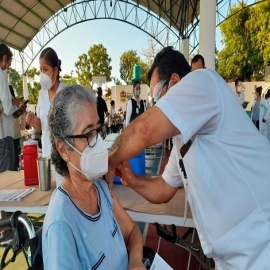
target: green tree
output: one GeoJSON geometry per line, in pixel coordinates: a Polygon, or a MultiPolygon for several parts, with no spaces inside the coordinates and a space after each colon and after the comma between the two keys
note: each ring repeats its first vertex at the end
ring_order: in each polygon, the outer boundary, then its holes
{"type": "Polygon", "coordinates": [[[90,58],[90,62],[92,70],[92,76],[104,76],[106,77],[106,81],[111,81],[111,72],[112,68],[110,64],[111,63],[111,59],[108,54],[106,48],[101,44],[97,45],[94,45],[89,49],[88,54],[90,58]]]}
{"type": "Polygon", "coordinates": [[[270,17],[269,13],[270,9],[270,4],[268,0],[263,4],[262,4],[242,10],[242,6],[234,6],[231,10],[229,15],[235,14],[221,24],[220,28],[223,39],[222,40],[224,47],[218,54],[218,71],[224,79],[229,81],[239,77],[243,80],[262,80],[264,76],[264,67],[270,58],[270,34],[269,21],[270,17]]]}
{"type": "Polygon", "coordinates": [[[251,16],[247,23],[247,27],[251,28],[253,29],[251,38],[255,48],[259,50],[261,55],[262,55],[263,61],[263,66],[269,65],[270,59],[270,28],[269,24],[270,18],[270,2],[269,0],[259,5],[255,6],[254,10],[255,12],[254,16],[251,16]]]}
{"type": "Polygon", "coordinates": [[[10,68],[9,71],[9,82],[12,86],[15,92],[16,97],[23,97],[23,83],[21,75],[14,69],[10,68]]]}
{"type": "Polygon", "coordinates": [[[112,68],[110,64],[111,60],[107,52],[107,49],[101,44],[97,45],[94,45],[89,49],[87,54],[84,54],[80,55],[78,60],[75,64],[77,75],[78,73],[78,78],[77,78],[79,83],[88,87],[91,87],[92,76],[105,76],[107,81],[111,81],[111,72],[112,68]]]}
{"type": "Polygon", "coordinates": [[[62,82],[67,85],[72,85],[77,83],[77,78],[75,77],[70,76],[72,75],[65,74],[61,79],[62,82]]]}
{"type": "Polygon", "coordinates": [[[112,79],[116,86],[117,85],[122,85],[121,81],[119,81],[121,80],[116,77],[112,77],[112,79]]]}
{"type": "Polygon", "coordinates": [[[139,60],[139,64],[141,68],[141,83],[144,84],[148,84],[148,80],[147,75],[150,68],[148,64],[147,64],[141,60],[140,62],[139,60]]]}
{"type": "Polygon", "coordinates": [[[130,50],[123,53],[120,58],[120,78],[128,84],[131,84],[131,81],[133,73],[133,67],[137,62],[139,65],[140,59],[140,58],[135,50],[130,50]]]}
{"type": "Polygon", "coordinates": [[[35,68],[31,68],[33,69],[29,69],[26,73],[27,78],[28,76],[28,81],[27,85],[29,94],[29,103],[32,104],[37,104],[38,100],[39,92],[41,88],[40,83],[36,81],[36,77],[40,75],[40,71],[39,71],[35,68]]]}
{"type": "Polygon", "coordinates": [[[79,56],[79,60],[75,63],[76,71],[78,75],[78,82],[82,85],[83,85],[87,87],[91,87],[91,83],[92,77],[91,69],[90,60],[87,54],[83,54],[79,56]]]}

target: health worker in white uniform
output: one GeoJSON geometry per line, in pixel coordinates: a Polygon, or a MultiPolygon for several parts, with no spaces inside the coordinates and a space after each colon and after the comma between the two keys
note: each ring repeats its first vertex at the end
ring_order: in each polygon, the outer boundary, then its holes
{"type": "Polygon", "coordinates": [[[261,85],[260,87],[257,87],[254,96],[254,103],[252,107],[252,109],[251,118],[253,122],[258,129],[261,134],[267,138],[268,138],[267,125],[266,123],[270,120],[270,105],[269,101],[261,97],[262,89],[261,85]]]}
{"type": "MultiPolygon", "coordinates": [[[[49,136],[50,136],[48,128],[48,115],[52,99],[53,99],[57,91],[58,91],[64,87],[64,85],[59,79],[59,74],[61,70],[61,61],[58,57],[56,53],[52,48],[48,47],[43,50],[40,56],[39,63],[40,61],[40,73],[41,71],[40,80],[41,88],[38,99],[38,103],[36,109],[37,116],[33,112],[29,112],[26,117],[27,123],[34,128],[37,132],[41,133],[42,153],[42,157],[51,158],[51,145],[49,136]]],[[[60,174],[55,173],[55,179],[57,183],[58,187],[62,181],[62,176],[58,175],[60,174]]]]}
{"type": "Polygon", "coordinates": [[[270,147],[268,140],[258,132],[255,126],[242,108],[227,84],[215,71],[204,69],[199,69],[190,73],[190,67],[182,54],[171,47],[165,47],[156,57],[148,75],[150,82],[150,90],[153,95],[157,85],[169,79],[168,91],[155,105],[140,116],[125,129],[117,141],[111,148],[109,154],[109,163],[110,169],[105,178],[110,182],[116,167],[120,170],[123,184],[129,186],[152,203],[159,203],[168,202],[175,194],[179,186],[184,185],[186,194],[205,255],[214,259],[216,268],[229,270],[240,269],[269,269],[270,239],[270,183],[269,179],[270,147]],[[162,176],[152,179],[146,179],[140,176],[135,176],[126,160],[137,155],[142,150],[163,141],[174,135],[174,145],[168,163],[162,176]],[[183,144],[190,146],[183,151],[183,144]]]}
{"type": "MultiPolygon", "coordinates": [[[[269,142],[270,142],[270,117],[266,122],[267,130],[267,134],[269,142]]],[[[265,98],[268,102],[270,105],[270,88],[267,92],[267,95],[266,93],[265,98]]]]}

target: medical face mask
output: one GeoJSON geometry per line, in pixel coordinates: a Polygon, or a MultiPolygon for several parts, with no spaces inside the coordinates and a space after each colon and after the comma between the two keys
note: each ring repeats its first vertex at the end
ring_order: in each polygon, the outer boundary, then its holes
{"type": "Polygon", "coordinates": [[[255,93],[254,95],[254,100],[258,99],[257,98],[257,95],[255,93]]]}
{"type": "MultiPolygon", "coordinates": [[[[97,143],[96,143],[94,147],[89,147],[88,144],[82,153],[76,149],[76,148],[66,141],[67,144],[77,152],[81,155],[80,162],[81,171],[80,169],[79,169],[69,161],[69,164],[75,169],[85,175],[86,178],[91,181],[99,178],[106,174],[108,171],[108,156],[107,143],[102,139],[100,135],[98,135],[97,143]]],[[[96,141],[96,138],[92,139],[96,141]]]]}
{"type": "Polygon", "coordinates": [[[155,86],[153,90],[153,97],[155,104],[160,98],[161,94],[164,84],[166,80],[162,80],[158,82],[155,86]]]}
{"type": "Polygon", "coordinates": [[[140,96],[141,92],[141,90],[140,89],[136,89],[135,91],[135,95],[138,96],[140,96]]]}
{"type": "Polygon", "coordinates": [[[52,84],[52,82],[51,77],[54,74],[52,72],[51,76],[50,76],[46,75],[48,74],[42,73],[41,73],[40,77],[40,81],[41,89],[44,90],[48,91],[53,85],[55,83],[56,79],[55,80],[52,84]]]}

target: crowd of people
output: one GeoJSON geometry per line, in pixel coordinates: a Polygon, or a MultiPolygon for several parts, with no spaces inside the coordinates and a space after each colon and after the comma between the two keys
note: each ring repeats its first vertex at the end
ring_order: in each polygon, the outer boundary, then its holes
{"type": "MultiPolygon", "coordinates": [[[[256,88],[255,99],[250,120],[244,110],[245,106],[244,87],[240,79],[235,80],[235,95],[226,82],[214,71],[205,68],[204,58],[200,55],[195,56],[189,64],[181,53],[169,46],[161,50],[156,56],[148,73],[151,101],[154,105],[149,108],[141,97],[141,86],[139,80],[133,84],[133,96],[128,100],[126,114],[121,110],[116,112],[115,101],[111,100],[109,110],[102,96],[102,88],[97,88],[97,98],[93,91],[80,85],[65,86],[60,80],[61,62],[53,48],[45,48],[40,55],[40,90],[36,112],[27,112],[26,121],[41,137],[43,157],[50,158],[56,172],[56,177],[59,181],[58,187],[53,193],[43,225],[42,240],[44,269],[124,269],[135,270],[145,269],[142,260],[143,238],[137,225],[127,214],[111,191],[112,182],[117,170],[123,184],[132,188],[149,202],[156,203],[164,203],[170,201],[180,186],[184,187],[196,226],[204,253],[215,260],[216,269],[265,269],[269,266],[270,242],[270,186],[268,168],[270,157],[269,133],[270,113],[270,90],[263,99],[261,86],[256,88]],[[146,148],[169,139],[173,138],[169,160],[162,175],[152,179],[134,174],[128,160],[142,152],[146,148]],[[107,133],[118,132],[124,129],[108,152],[104,139],[107,133]]],[[[12,60],[12,53],[6,45],[0,43],[0,124],[0,161],[8,157],[8,168],[2,169],[16,170],[15,147],[18,143],[14,131],[14,114],[17,111],[24,116],[26,107],[24,100],[16,97],[8,83],[7,72],[12,60]]]]}
{"type": "MultiPolygon", "coordinates": [[[[250,116],[252,121],[261,134],[266,137],[269,141],[270,144],[270,88],[265,95],[265,97],[262,96],[262,88],[263,87],[259,86],[255,88],[254,97],[254,101],[251,108],[251,116],[250,116]]],[[[249,102],[248,103],[245,99],[245,87],[240,78],[235,79],[235,95],[241,106],[242,106],[245,110],[247,106],[249,102]]]]}

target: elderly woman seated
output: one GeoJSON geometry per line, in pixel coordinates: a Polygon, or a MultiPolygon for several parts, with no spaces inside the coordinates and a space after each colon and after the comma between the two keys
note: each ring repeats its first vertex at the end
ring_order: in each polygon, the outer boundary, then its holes
{"type": "Polygon", "coordinates": [[[56,94],[52,102],[48,118],[52,148],[51,158],[57,172],[64,177],[62,184],[53,194],[46,215],[43,227],[42,239],[43,257],[45,269],[81,269],[107,269],[122,270],[120,269],[145,269],[142,260],[142,236],[138,228],[122,207],[116,197],[111,195],[106,182],[101,177],[108,171],[108,160],[107,145],[102,136],[102,127],[99,120],[96,107],[96,97],[92,91],[79,85],[73,85],[64,88],[56,94]]]}

